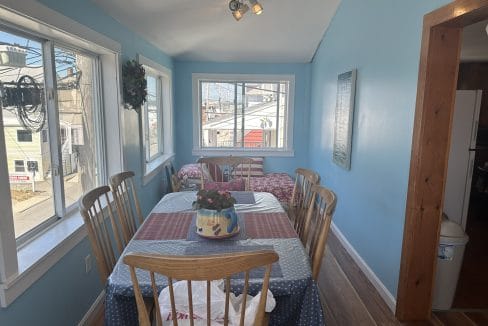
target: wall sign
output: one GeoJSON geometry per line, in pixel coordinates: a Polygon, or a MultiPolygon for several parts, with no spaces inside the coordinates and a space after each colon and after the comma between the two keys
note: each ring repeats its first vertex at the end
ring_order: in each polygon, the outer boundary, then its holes
{"type": "Polygon", "coordinates": [[[337,99],[335,113],[334,144],[333,147],[333,162],[347,170],[350,170],[352,139],[353,117],[354,111],[355,93],[356,75],[357,71],[354,68],[353,70],[343,73],[338,76],[337,93],[337,99]]]}

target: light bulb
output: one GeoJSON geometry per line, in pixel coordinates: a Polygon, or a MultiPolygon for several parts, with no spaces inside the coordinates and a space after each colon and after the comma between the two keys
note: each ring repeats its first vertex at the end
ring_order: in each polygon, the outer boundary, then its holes
{"type": "Polygon", "coordinates": [[[260,15],[263,11],[263,6],[262,8],[261,4],[257,3],[256,4],[252,6],[252,10],[256,15],[260,15]]]}
{"type": "Polygon", "coordinates": [[[251,9],[254,14],[259,15],[263,12],[263,8],[261,4],[256,0],[249,0],[249,1],[251,5],[251,9]]]}

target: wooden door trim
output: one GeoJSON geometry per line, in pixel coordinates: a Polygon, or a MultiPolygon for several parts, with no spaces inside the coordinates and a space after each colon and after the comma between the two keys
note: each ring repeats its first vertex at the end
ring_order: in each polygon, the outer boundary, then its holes
{"type": "Polygon", "coordinates": [[[462,28],[487,18],[488,14],[488,0],[457,0],[424,16],[413,136],[402,252],[398,290],[396,313],[397,318],[403,321],[428,320],[431,315],[433,284],[435,273],[440,226],[450,141],[450,136],[458,71],[462,28]]]}

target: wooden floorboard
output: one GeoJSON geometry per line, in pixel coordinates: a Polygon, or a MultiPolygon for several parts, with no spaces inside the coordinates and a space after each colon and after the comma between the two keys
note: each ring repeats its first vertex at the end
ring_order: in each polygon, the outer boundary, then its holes
{"type": "Polygon", "coordinates": [[[471,320],[478,325],[488,325],[488,311],[483,311],[485,312],[465,312],[465,315],[471,320]]]}
{"type": "Polygon", "coordinates": [[[328,240],[325,256],[322,262],[322,268],[319,276],[318,283],[323,301],[325,319],[328,326],[345,325],[382,325],[427,326],[433,325],[438,326],[463,326],[488,325],[488,311],[458,311],[434,312],[430,321],[400,323],[386,304],[372,284],[351,257],[334,234],[331,234],[328,240]]]}
{"type": "Polygon", "coordinates": [[[394,316],[392,312],[386,304],[372,284],[347,252],[342,246],[337,237],[333,234],[331,234],[328,240],[328,246],[341,267],[344,273],[350,281],[369,312],[378,325],[399,325],[399,323],[394,316]]]}
{"type": "Polygon", "coordinates": [[[478,325],[469,318],[462,312],[456,312],[448,311],[446,312],[436,312],[435,314],[440,321],[444,323],[444,325],[449,326],[474,326],[478,325]]]}
{"type": "Polygon", "coordinates": [[[326,256],[322,263],[322,271],[319,276],[318,283],[321,290],[324,296],[326,309],[325,314],[326,320],[326,324],[331,326],[340,325],[377,325],[347,277],[345,275],[332,254],[326,256]]]}

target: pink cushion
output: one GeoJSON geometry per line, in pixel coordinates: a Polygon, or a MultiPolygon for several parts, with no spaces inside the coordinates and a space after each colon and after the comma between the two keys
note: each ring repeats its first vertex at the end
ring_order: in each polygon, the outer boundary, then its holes
{"type": "Polygon", "coordinates": [[[186,164],[181,167],[177,175],[179,179],[184,179],[185,177],[191,179],[196,179],[201,178],[201,172],[200,165],[195,163],[196,164],[186,164]]]}
{"type": "Polygon", "coordinates": [[[190,164],[186,164],[182,166],[179,170],[177,174],[178,178],[182,180],[186,178],[189,179],[200,179],[202,172],[202,168],[207,169],[204,172],[204,179],[209,180],[209,179],[217,181],[222,181],[222,174],[220,169],[218,165],[208,164],[208,168],[207,166],[203,166],[198,163],[194,163],[190,164]]]}
{"type": "Polygon", "coordinates": [[[208,190],[229,191],[245,191],[245,180],[242,178],[238,178],[232,180],[228,182],[205,182],[204,190],[208,190]]]}
{"type": "Polygon", "coordinates": [[[262,177],[256,177],[250,178],[250,190],[258,192],[267,192],[271,193],[277,197],[280,202],[286,204],[290,201],[293,191],[294,185],[294,181],[288,174],[284,173],[270,173],[262,177]]]}

